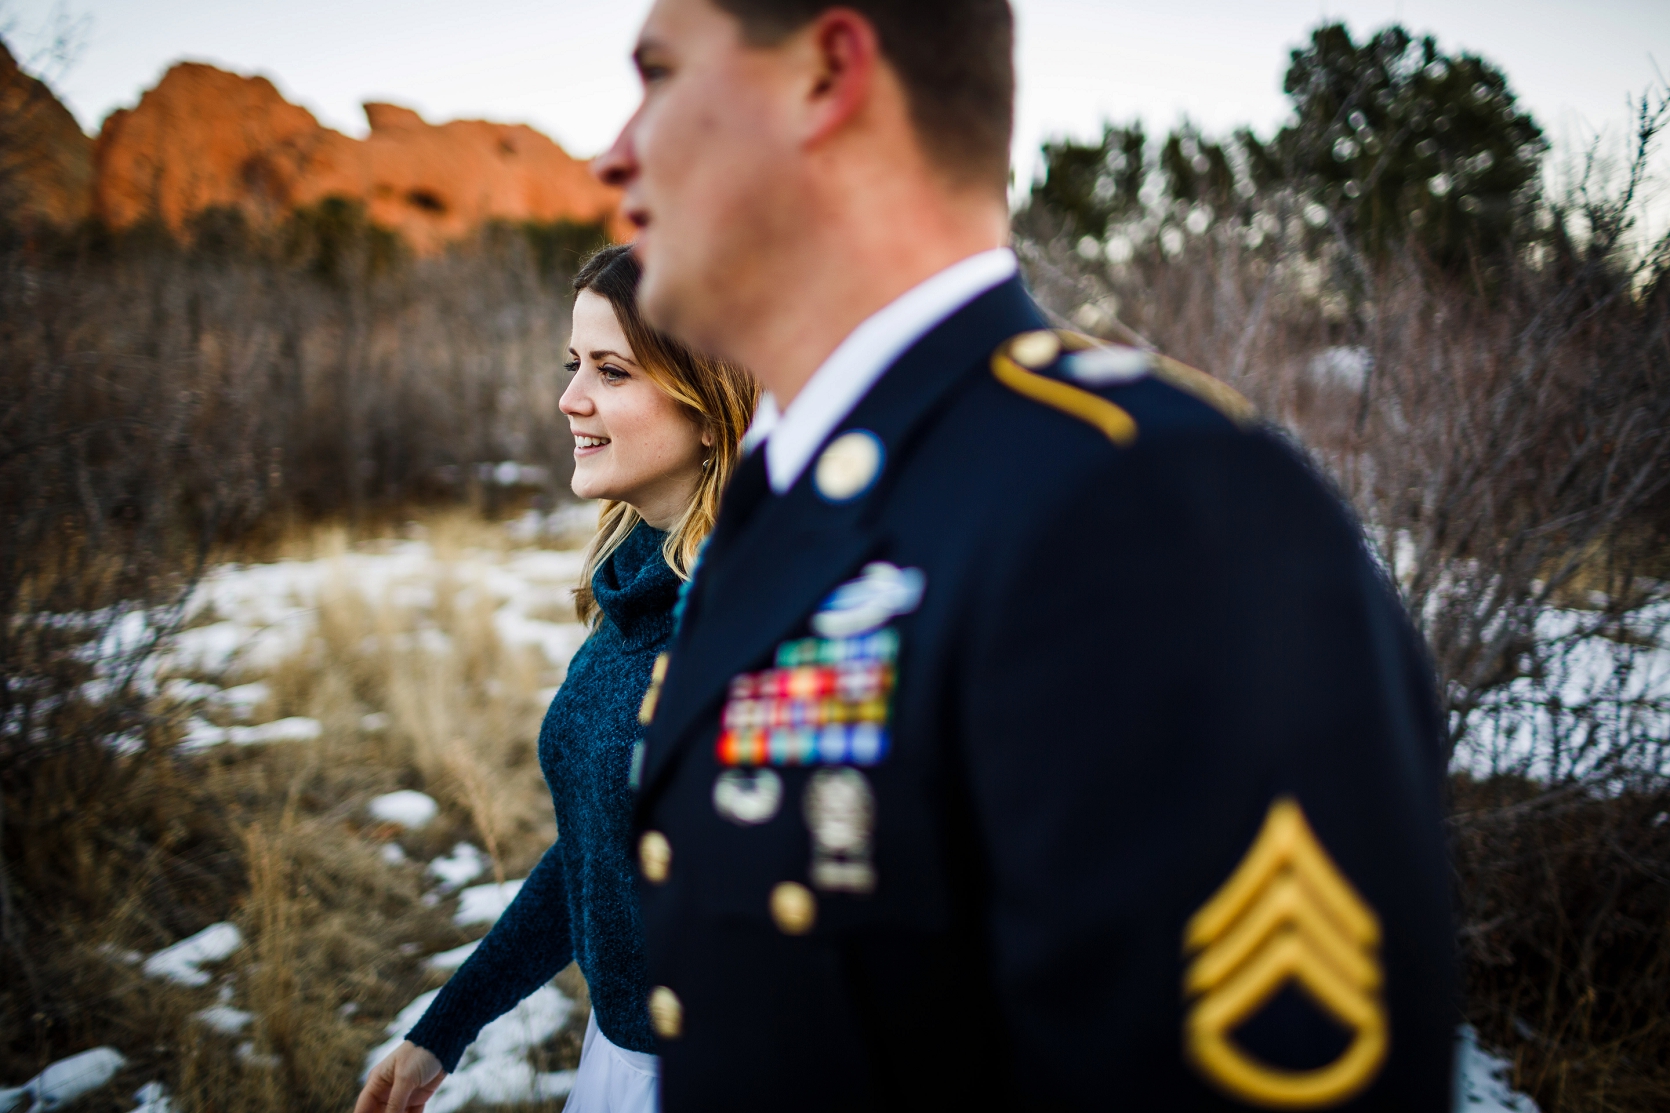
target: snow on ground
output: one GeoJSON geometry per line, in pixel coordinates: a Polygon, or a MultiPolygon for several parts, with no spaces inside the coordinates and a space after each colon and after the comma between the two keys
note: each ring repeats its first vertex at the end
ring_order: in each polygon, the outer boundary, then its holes
{"type": "Polygon", "coordinates": [[[213,1030],[226,1035],[237,1035],[254,1020],[253,1013],[226,1005],[217,1005],[199,1011],[193,1014],[194,1018],[213,1030]]]}
{"type": "Polygon", "coordinates": [[[203,964],[222,961],[238,950],[244,943],[239,928],[227,921],[212,925],[193,935],[151,955],[144,963],[143,970],[149,976],[164,978],[186,986],[204,986],[211,980],[210,975],[199,968],[203,964]]]}
{"type": "MultiPolygon", "coordinates": [[[[574,1003],[553,986],[548,985],[536,991],[503,1016],[487,1025],[463,1054],[456,1071],[447,1077],[426,1106],[428,1113],[453,1113],[474,1101],[491,1106],[550,1100],[567,1095],[573,1084],[574,1071],[537,1072],[528,1061],[529,1053],[556,1035],[567,1020],[574,1003]]],[[[440,990],[424,993],[404,1009],[388,1027],[389,1040],[368,1052],[364,1077],[403,1041],[405,1033],[420,1019],[440,990]]]]}
{"type": "Polygon", "coordinates": [[[194,716],[187,724],[185,736],[181,743],[182,750],[199,750],[229,742],[235,745],[254,745],[292,741],[309,741],[320,737],[324,729],[318,719],[297,716],[285,718],[254,726],[218,727],[194,716]]]}
{"type": "Polygon", "coordinates": [[[7,1113],[21,1105],[26,1097],[32,1102],[27,1108],[32,1113],[42,1113],[63,1108],[81,1096],[108,1084],[125,1064],[125,1058],[112,1047],[100,1047],[80,1053],[54,1063],[20,1087],[0,1090],[0,1113],[7,1113]]]}
{"type": "Polygon", "coordinates": [[[1469,1025],[1462,1025],[1457,1043],[1457,1049],[1455,1113],[1539,1113],[1539,1108],[1529,1096],[1513,1090],[1508,1082],[1513,1064],[1479,1047],[1474,1029],[1469,1025]]]}
{"type": "Polygon", "coordinates": [[[448,971],[458,969],[473,954],[480,944],[480,939],[431,956],[424,963],[429,969],[448,971]]]}
{"type": "MultiPolygon", "coordinates": [[[[320,595],[342,589],[358,592],[367,602],[421,610],[435,605],[435,585],[444,579],[457,586],[463,598],[482,593],[496,604],[494,620],[498,633],[513,645],[539,647],[553,667],[562,668],[587,633],[582,624],[546,621],[534,615],[567,606],[584,558],[580,551],[521,549],[502,554],[472,550],[453,560],[440,560],[426,542],[414,540],[370,546],[320,560],[222,566],[207,574],[187,605],[187,615],[211,620],[179,633],[164,656],[174,671],[218,676],[237,670],[262,672],[302,648],[314,628],[320,595]]],[[[419,630],[418,645],[434,643],[439,630],[419,630]]],[[[229,696],[236,688],[219,697],[252,706],[260,700],[229,696]]]]}
{"type": "MultiPolygon", "coordinates": [[[[553,985],[545,985],[517,1005],[514,1009],[486,1026],[463,1054],[456,1071],[447,1077],[427,1106],[428,1113],[454,1113],[473,1102],[484,1105],[503,1105],[550,1100],[568,1095],[574,1080],[574,1071],[538,1072],[529,1061],[529,1054],[555,1036],[567,1021],[574,1003],[553,985]]],[[[499,885],[478,886],[461,892],[458,922],[493,924],[522,884],[520,880],[499,885]]],[[[435,989],[416,998],[387,1027],[388,1040],[368,1053],[363,1077],[398,1046],[440,992],[435,989]]],[[[438,970],[455,970],[479,946],[479,940],[429,957],[425,965],[438,970]]]]}
{"type": "Polygon", "coordinates": [[[140,1104],[130,1113],[174,1113],[174,1107],[165,1087],[160,1082],[152,1081],[140,1087],[132,1097],[140,1104]]]}
{"type": "Polygon", "coordinates": [[[1456,751],[1455,766],[1481,777],[1508,772],[1541,780],[1592,779],[1634,770],[1670,771],[1670,603],[1661,603],[1634,613],[1623,630],[1597,631],[1604,617],[1598,612],[1551,608],[1537,616],[1535,634],[1542,663],[1537,675],[1521,677],[1490,694],[1469,721],[1469,731],[1456,751]]]}
{"type": "Polygon", "coordinates": [[[441,881],[442,892],[449,892],[462,886],[478,877],[487,869],[489,862],[485,854],[478,848],[467,842],[459,842],[454,847],[451,855],[437,858],[429,863],[427,872],[441,881]]]}
{"type": "Polygon", "coordinates": [[[397,824],[410,830],[421,829],[433,820],[438,811],[438,804],[433,797],[415,790],[402,790],[374,797],[368,804],[368,813],[376,820],[397,824]]]}
{"type": "Polygon", "coordinates": [[[459,906],[454,918],[454,923],[461,927],[484,923],[488,924],[495,923],[509,905],[521,888],[525,879],[519,879],[498,884],[490,883],[464,889],[459,894],[459,906]]]}

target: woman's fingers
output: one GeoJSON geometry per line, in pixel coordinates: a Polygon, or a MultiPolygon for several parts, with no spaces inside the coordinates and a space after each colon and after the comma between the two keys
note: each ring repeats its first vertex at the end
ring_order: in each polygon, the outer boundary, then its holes
{"type": "Polygon", "coordinates": [[[376,1065],[361,1092],[354,1108],[354,1113],[417,1113],[422,1110],[446,1076],[440,1062],[431,1052],[405,1041],[376,1065]]]}
{"type": "Polygon", "coordinates": [[[393,1074],[392,1068],[395,1053],[391,1053],[376,1065],[367,1080],[355,1104],[353,1113],[382,1113],[389,1095],[393,1074]]]}

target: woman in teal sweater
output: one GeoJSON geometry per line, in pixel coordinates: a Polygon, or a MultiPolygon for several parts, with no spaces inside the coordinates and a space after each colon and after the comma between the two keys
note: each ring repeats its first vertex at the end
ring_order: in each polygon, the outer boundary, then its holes
{"type": "Polygon", "coordinates": [[[569,368],[574,375],[560,402],[575,437],[573,491],[603,501],[599,529],[588,552],[576,598],[578,615],[592,626],[543,722],[538,753],[556,811],[560,839],[543,856],[497,924],[443,989],[401,1046],[374,1068],[355,1111],[421,1110],[480,1029],[576,960],[587,980],[593,1011],[567,1113],[650,1113],[655,1103],[655,1066],[630,837],[631,765],[641,730],[638,715],[655,659],[671,637],[677,594],[712,523],[758,395],[751,379],[737,369],[692,353],[643,324],[634,301],[639,269],[627,245],[602,249],[577,274],[569,368]]]}

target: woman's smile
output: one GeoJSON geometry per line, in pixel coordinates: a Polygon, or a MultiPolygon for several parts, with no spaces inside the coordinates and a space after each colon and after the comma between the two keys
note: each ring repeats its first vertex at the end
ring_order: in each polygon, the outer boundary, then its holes
{"type": "Polygon", "coordinates": [[[573,434],[575,441],[574,455],[578,457],[594,455],[611,443],[609,438],[605,436],[585,434],[575,431],[573,434]]]}

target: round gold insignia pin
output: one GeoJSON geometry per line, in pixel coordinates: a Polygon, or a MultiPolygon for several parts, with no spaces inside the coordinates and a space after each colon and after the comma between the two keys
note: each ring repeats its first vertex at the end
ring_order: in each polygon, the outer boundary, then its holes
{"type": "Polygon", "coordinates": [[[660,884],[666,880],[670,869],[671,850],[669,840],[660,832],[652,830],[644,833],[640,839],[639,852],[641,870],[646,880],[654,884],[660,884]]]}
{"type": "Polygon", "coordinates": [[[814,483],[820,495],[833,502],[847,501],[867,490],[880,470],[883,454],[882,442],[875,434],[866,430],[854,430],[839,436],[827,446],[819,458],[814,473],[814,483]]]}
{"type": "Polygon", "coordinates": [[[665,986],[656,986],[651,991],[648,1004],[652,1025],[659,1036],[665,1039],[676,1039],[682,1035],[682,1002],[671,989],[665,986]]]}
{"type": "Polygon", "coordinates": [[[816,899],[806,887],[795,882],[787,881],[775,885],[770,896],[770,908],[773,920],[784,934],[796,936],[806,934],[814,926],[817,912],[816,899]]]}
{"type": "Polygon", "coordinates": [[[1058,357],[1061,347],[1059,339],[1050,330],[1037,330],[1016,336],[1010,343],[1010,357],[1024,367],[1035,370],[1048,366],[1058,357]]]}

